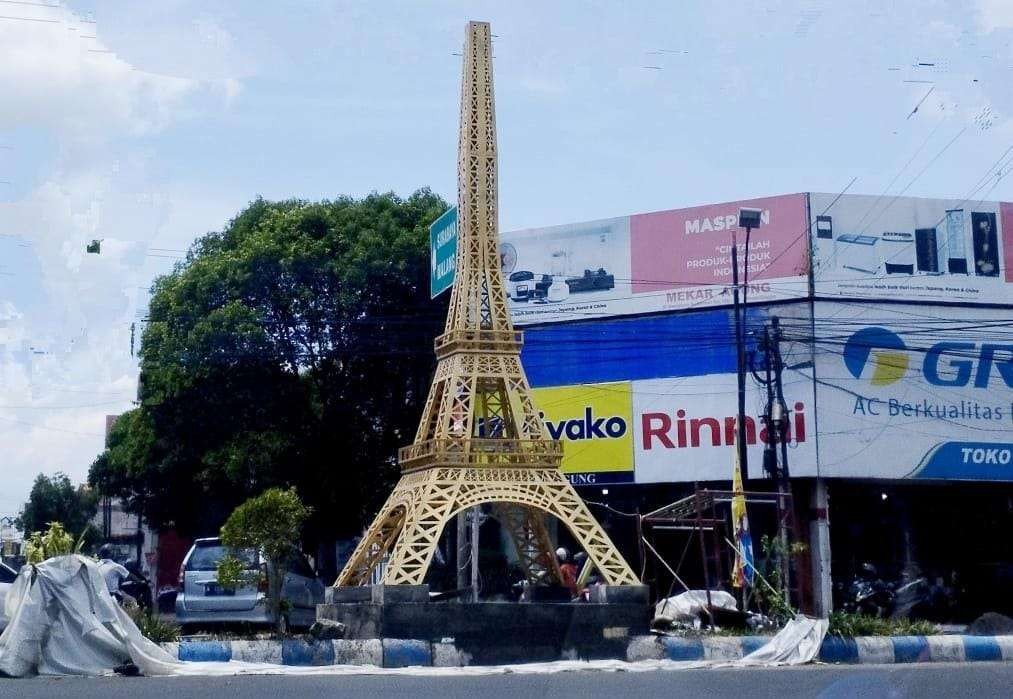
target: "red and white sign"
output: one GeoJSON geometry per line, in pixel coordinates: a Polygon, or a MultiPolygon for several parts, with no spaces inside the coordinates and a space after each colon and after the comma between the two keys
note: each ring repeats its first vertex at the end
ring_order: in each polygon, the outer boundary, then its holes
{"type": "MultiPolygon", "coordinates": [[[[734,373],[704,376],[633,381],[634,458],[636,483],[730,480],[734,458],[735,420],[737,409],[737,383],[734,373]]],[[[803,379],[793,378],[783,387],[790,412],[789,467],[793,476],[815,476],[815,438],[812,403],[812,385],[803,379]]],[[[762,477],[763,448],[770,438],[759,417],[764,411],[766,394],[750,379],[747,385],[746,427],[750,478],[762,477]]]]}
{"type": "Polygon", "coordinates": [[[740,281],[756,282],[756,300],[778,298],[786,293],[779,288],[787,283],[804,281],[807,273],[807,222],[805,193],[788,195],[635,215],[630,218],[632,289],[634,294],[664,294],[667,309],[706,304],[707,299],[672,292],[724,287],[732,283],[732,254],[733,240],[737,243],[740,281]],[[759,209],[761,213],[761,226],[750,233],[748,253],[746,247],[746,232],[738,226],[739,209],[744,207],[759,209]]]}

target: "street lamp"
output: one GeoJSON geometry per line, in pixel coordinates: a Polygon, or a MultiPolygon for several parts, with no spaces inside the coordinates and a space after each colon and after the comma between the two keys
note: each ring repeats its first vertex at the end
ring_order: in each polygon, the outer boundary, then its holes
{"type": "Polygon", "coordinates": [[[762,220],[762,213],[760,209],[744,207],[739,209],[739,227],[746,228],[745,262],[742,307],[740,305],[737,239],[735,230],[732,231],[732,266],[735,333],[737,352],[737,376],[738,410],[736,423],[737,429],[735,442],[740,466],[741,477],[744,483],[749,477],[746,444],[745,411],[745,376],[746,366],[744,340],[744,306],[747,298],[749,242],[751,230],[760,227],[762,220]]]}

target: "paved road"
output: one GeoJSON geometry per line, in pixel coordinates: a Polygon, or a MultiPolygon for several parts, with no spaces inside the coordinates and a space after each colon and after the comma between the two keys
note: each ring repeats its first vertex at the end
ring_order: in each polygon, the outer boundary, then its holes
{"type": "Polygon", "coordinates": [[[812,666],[799,668],[666,671],[627,673],[580,672],[546,675],[503,675],[475,677],[366,676],[255,676],[220,678],[42,678],[0,681],[0,698],[142,699],[146,697],[275,699],[288,696],[334,696],[376,699],[389,696],[416,699],[493,699],[499,697],[548,697],[552,699],[604,697],[619,699],[623,697],[735,697],[739,699],[805,697],[1009,697],[1013,694],[1013,663],[935,664],[871,666],[812,666]]]}

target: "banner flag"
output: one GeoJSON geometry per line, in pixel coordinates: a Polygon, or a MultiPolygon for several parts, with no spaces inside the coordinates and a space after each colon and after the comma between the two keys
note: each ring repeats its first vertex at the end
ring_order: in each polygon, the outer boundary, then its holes
{"type": "Polygon", "coordinates": [[[732,586],[738,588],[752,584],[754,568],[753,549],[746,508],[739,455],[739,451],[736,447],[733,472],[733,496],[731,506],[734,537],[737,548],[732,574],[732,586]]]}

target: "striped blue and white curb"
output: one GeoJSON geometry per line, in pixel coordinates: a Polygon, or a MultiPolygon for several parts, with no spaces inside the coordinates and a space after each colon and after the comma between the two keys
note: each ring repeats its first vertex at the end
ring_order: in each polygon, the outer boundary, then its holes
{"type": "Polygon", "coordinates": [[[197,662],[228,661],[232,660],[298,666],[349,665],[368,665],[391,668],[417,666],[452,667],[470,664],[471,656],[457,649],[453,642],[434,642],[415,640],[387,639],[309,641],[293,639],[279,641],[269,640],[235,641],[186,641],[162,644],[163,648],[179,660],[197,662]]]}
{"type": "MultiPolygon", "coordinates": [[[[279,641],[188,641],[161,644],[169,653],[181,660],[201,662],[230,660],[300,666],[345,665],[367,665],[389,668],[418,666],[429,667],[454,667],[471,665],[472,657],[449,640],[438,642],[390,639],[308,641],[295,639],[279,641]]],[[[819,660],[826,663],[875,664],[938,662],[1013,661],[1013,636],[947,636],[851,637],[828,636],[821,646],[819,660]]],[[[738,660],[764,645],[770,637],[699,637],[635,636],[628,641],[625,660],[724,661],[738,660]]],[[[565,649],[559,659],[578,659],[581,654],[572,649],[565,649]]]]}
{"type": "MultiPolygon", "coordinates": [[[[845,638],[827,635],[820,649],[819,660],[827,663],[882,664],[934,662],[1013,661],[1013,636],[914,636],[845,638]]],[[[628,647],[626,659],[630,661],[667,659],[681,661],[716,660],[737,660],[764,645],[770,637],[704,637],[698,638],[641,636],[632,639],[628,647]]]]}

